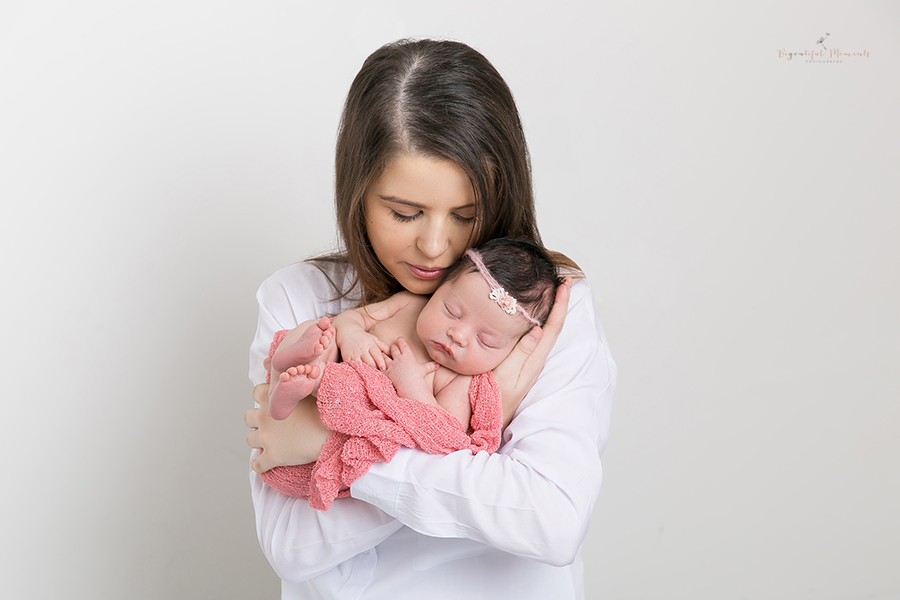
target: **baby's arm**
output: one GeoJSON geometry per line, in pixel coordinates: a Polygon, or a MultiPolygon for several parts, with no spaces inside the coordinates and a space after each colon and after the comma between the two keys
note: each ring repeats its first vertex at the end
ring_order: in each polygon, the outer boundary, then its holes
{"type": "Polygon", "coordinates": [[[447,383],[442,383],[440,389],[434,391],[438,386],[436,376],[430,381],[425,377],[439,368],[437,362],[420,363],[405,340],[401,336],[390,349],[390,358],[386,359],[387,367],[384,371],[394,386],[399,396],[443,408],[461,423],[464,428],[468,427],[471,416],[471,406],[468,394],[471,377],[456,375],[447,383]]]}
{"type": "Polygon", "coordinates": [[[377,323],[392,317],[414,298],[412,294],[401,292],[384,301],[344,312],[338,315],[332,323],[337,333],[335,339],[343,359],[360,361],[372,367],[384,370],[386,366],[385,355],[391,352],[387,344],[368,332],[377,323]]]}
{"type": "Polygon", "coordinates": [[[469,396],[469,388],[473,377],[460,375],[456,375],[452,380],[435,393],[436,403],[460,422],[465,429],[468,429],[470,423],[472,412],[472,408],[469,396]]]}

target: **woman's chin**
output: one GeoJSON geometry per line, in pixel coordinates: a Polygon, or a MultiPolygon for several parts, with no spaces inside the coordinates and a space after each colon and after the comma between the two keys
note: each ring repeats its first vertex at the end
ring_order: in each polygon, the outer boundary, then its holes
{"type": "Polygon", "coordinates": [[[425,280],[413,277],[408,277],[398,281],[406,290],[415,294],[424,295],[432,295],[439,285],[439,280],[425,280]]]}

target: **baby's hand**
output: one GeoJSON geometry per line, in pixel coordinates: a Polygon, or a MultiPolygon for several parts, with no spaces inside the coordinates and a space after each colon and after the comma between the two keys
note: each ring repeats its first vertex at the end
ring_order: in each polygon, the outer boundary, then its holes
{"type": "Polygon", "coordinates": [[[385,354],[391,351],[387,344],[376,337],[366,332],[360,331],[344,336],[341,342],[340,349],[341,355],[344,360],[351,360],[360,361],[372,367],[382,370],[387,366],[385,354]]]}
{"type": "Polygon", "coordinates": [[[390,347],[390,357],[386,360],[387,366],[384,372],[394,385],[400,396],[417,399],[422,392],[430,394],[430,388],[425,381],[425,377],[439,368],[438,364],[434,362],[420,364],[408,344],[403,338],[399,337],[396,343],[390,347]]]}

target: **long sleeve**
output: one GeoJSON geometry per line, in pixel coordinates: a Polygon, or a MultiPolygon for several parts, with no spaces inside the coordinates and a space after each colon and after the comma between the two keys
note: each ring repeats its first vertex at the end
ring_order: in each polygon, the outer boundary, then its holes
{"type": "MultiPolygon", "coordinates": [[[[252,499],[256,516],[257,531],[262,550],[279,577],[288,582],[302,581],[322,573],[374,547],[399,529],[403,525],[376,507],[350,498],[335,503],[328,512],[311,509],[306,501],[281,494],[265,484],[259,475],[250,471],[252,499]]],[[[279,271],[262,284],[257,295],[260,307],[258,329],[250,351],[250,379],[255,384],[265,381],[265,371],[262,364],[275,331],[290,329],[304,321],[328,314],[340,312],[343,308],[338,301],[328,301],[335,294],[326,276],[316,267],[307,263],[299,263],[279,271]]]]}
{"type": "Polygon", "coordinates": [[[412,529],[427,536],[471,539],[512,554],[558,566],[572,563],[577,554],[588,527],[602,479],[600,457],[607,441],[617,371],[596,318],[589,284],[581,280],[574,284],[566,323],[538,381],[526,397],[504,436],[504,446],[494,455],[459,452],[443,457],[402,449],[390,464],[377,464],[351,487],[352,496],[378,507],[412,529]]]}
{"type": "MultiPolygon", "coordinates": [[[[539,378],[505,432],[503,446],[495,454],[460,452],[441,457],[403,448],[389,464],[378,463],[351,486],[352,498],[338,499],[327,512],[312,510],[305,501],[278,494],[251,471],[252,494],[261,548],[283,582],[283,599],[318,598],[339,592],[364,600],[381,597],[389,589],[398,598],[418,598],[442,589],[447,597],[459,597],[474,586],[488,597],[505,597],[514,589],[520,598],[582,598],[579,551],[601,483],[600,456],[606,444],[617,371],[596,318],[589,284],[580,280],[573,286],[567,320],[539,378]]],[[[251,348],[251,380],[256,384],[266,377],[262,364],[274,332],[326,314],[335,314],[349,307],[327,299],[335,295],[328,279],[314,266],[302,263],[277,272],[261,286],[259,330],[251,348]]]]}

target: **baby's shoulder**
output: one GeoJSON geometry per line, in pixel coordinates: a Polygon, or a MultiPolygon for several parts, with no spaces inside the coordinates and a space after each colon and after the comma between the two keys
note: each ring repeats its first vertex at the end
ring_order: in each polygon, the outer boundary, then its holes
{"type": "Polygon", "coordinates": [[[429,296],[419,295],[405,290],[395,294],[391,297],[391,301],[397,302],[407,306],[411,306],[421,308],[427,303],[430,297],[429,296]]]}
{"type": "Polygon", "coordinates": [[[421,312],[428,300],[428,296],[421,296],[405,291],[395,294],[378,306],[384,306],[382,310],[392,317],[398,316],[401,318],[412,318],[421,312]]]}

